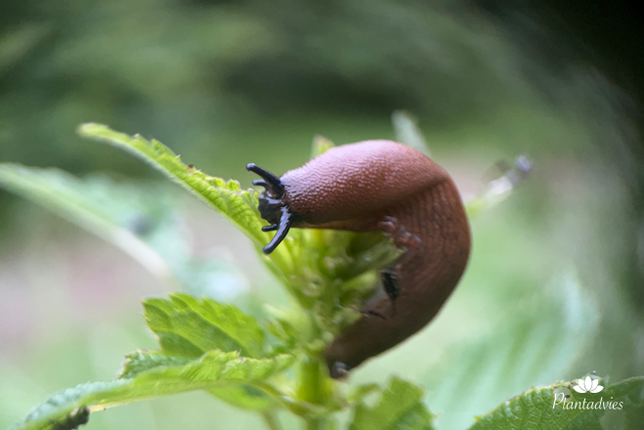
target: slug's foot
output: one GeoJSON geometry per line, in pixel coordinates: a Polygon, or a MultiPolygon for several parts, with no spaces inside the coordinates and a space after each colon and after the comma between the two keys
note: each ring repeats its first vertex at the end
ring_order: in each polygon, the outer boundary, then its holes
{"type": "Polygon", "coordinates": [[[336,379],[346,379],[351,369],[347,364],[338,361],[334,361],[332,365],[329,366],[329,373],[331,378],[336,379]]]}
{"type": "Polygon", "coordinates": [[[393,235],[398,231],[399,225],[397,218],[389,216],[386,216],[376,225],[388,235],[393,235]]]}
{"type": "Polygon", "coordinates": [[[266,232],[271,231],[277,231],[272,240],[263,249],[264,254],[270,254],[281,242],[286,236],[293,222],[293,215],[288,205],[284,203],[285,189],[280,179],[273,174],[258,166],[253,163],[246,165],[247,170],[259,175],[262,179],[253,181],[253,185],[259,185],[265,187],[265,191],[259,196],[259,210],[262,218],[269,222],[271,225],[262,227],[262,231],[266,232]]]}
{"type": "Polygon", "coordinates": [[[400,248],[404,248],[411,251],[415,255],[423,252],[423,244],[419,237],[407,231],[404,225],[399,222],[397,218],[389,216],[385,216],[377,225],[380,229],[384,231],[387,236],[393,239],[395,245],[400,248]]]}

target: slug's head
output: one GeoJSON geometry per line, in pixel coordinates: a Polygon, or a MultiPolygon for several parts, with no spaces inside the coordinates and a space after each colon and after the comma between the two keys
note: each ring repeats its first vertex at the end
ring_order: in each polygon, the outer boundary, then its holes
{"type": "Polygon", "coordinates": [[[293,216],[288,205],[284,202],[285,188],[280,179],[273,174],[250,162],[245,168],[249,171],[255,173],[263,179],[253,181],[253,185],[260,185],[266,188],[259,197],[259,210],[262,217],[272,225],[262,227],[262,231],[276,231],[275,235],[268,245],[263,248],[264,254],[270,254],[281,242],[286,236],[293,222],[293,216]]]}

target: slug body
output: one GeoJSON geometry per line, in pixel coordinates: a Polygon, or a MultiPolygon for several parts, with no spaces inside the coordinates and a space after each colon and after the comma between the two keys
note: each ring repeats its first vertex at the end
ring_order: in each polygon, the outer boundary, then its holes
{"type": "Polygon", "coordinates": [[[367,302],[365,314],[336,338],[326,349],[324,354],[332,377],[339,378],[364,361],[398,344],[424,327],[438,312],[457,284],[466,266],[470,250],[470,230],[462,202],[456,186],[446,172],[423,154],[405,145],[385,140],[373,140],[333,148],[299,168],[288,172],[278,178],[253,164],[246,167],[264,178],[253,183],[267,187],[260,199],[260,213],[272,226],[264,227],[264,231],[277,230],[274,238],[263,250],[270,254],[292,228],[324,228],[364,232],[381,230],[393,239],[395,245],[406,250],[392,265],[381,272],[385,294],[377,294],[367,302]]]}

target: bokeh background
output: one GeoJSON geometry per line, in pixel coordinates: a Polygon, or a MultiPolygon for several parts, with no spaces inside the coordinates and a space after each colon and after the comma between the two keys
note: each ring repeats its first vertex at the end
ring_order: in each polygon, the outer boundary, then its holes
{"type": "MultiPolygon", "coordinates": [[[[494,164],[524,154],[534,161],[534,173],[508,200],[472,219],[474,249],[466,276],[437,319],[422,333],[356,371],[349,384],[386,380],[392,373],[415,380],[427,389],[426,401],[440,429],[463,429],[496,405],[530,387],[576,377],[593,370],[615,381],[644,373],[644,170],[640,131],[642,108],[642,32],[639,17],[621,3],[510,1],[279,0],[275,2],[211,0],[23,1],[0,4],[0,161],[59,168],[85,179],[86,192],[138,231],[152,229],[166,258],[187,259],[182,276],[189,292],[231,302],[261,317],[266,315],[262,305],[289,307],[288,298],[259,262],[246,239],[217,216],[137,160],[110,147],[83,140],[75,134],[76,125],[93,120],[128,133],[157,138],[206,173],[252,184],[244,164],[253,161],[279,174],[308,160],[312,137],[319,133],[339,144],[374,138],[392,138],[391,112],[405,108],[416,116],[437,162],[452,173],[465,199],[471,198],[494,173],[494,164]]],[[[175,291],[178,287],[112,245],[34,203],[0,189],[0,428],[19,420],[53,392],[88,381],[113,379],[127,351],[156,346],[141,317],[140,299],[175,291]]],[[[259,428],[261,420],[198,392],[94,413],[87,429],[259,428]]],[[[285,428],[297,428],[300,423],[284,415],[285,428]]]]}

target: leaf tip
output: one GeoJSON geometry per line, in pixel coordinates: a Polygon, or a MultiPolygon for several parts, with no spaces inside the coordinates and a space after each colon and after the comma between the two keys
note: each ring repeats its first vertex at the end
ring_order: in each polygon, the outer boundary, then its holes
{"type": "Polygon", "coordinates": [[[98,132],[106,130],[109,127],[99,123],[90,122],[86,123],[83,123],[77,126],[76,130],[78,134],[82,136],[89,137],[94,135],[98,132]]]}

